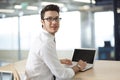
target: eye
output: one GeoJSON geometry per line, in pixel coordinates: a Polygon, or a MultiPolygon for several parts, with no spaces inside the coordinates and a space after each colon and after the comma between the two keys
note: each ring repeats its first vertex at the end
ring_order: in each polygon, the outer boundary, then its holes
{"type": "Polygon", "coordinates": [[[55,20],[59,20],[59,18],[54,18],[55,20]]]}
{"type": "Polygon", "coordinates": [[[54,21],[58,22],[62,19],[58,17],[55,18],[49,17],[47,18],[42,19],[45,20],[46,20],[50,22],[54,21]]]}
{"type": "Polygon", "coordinates": [[[54,20],[52,19],[54,18],[51,17],[47,18],[47,20],[54,20]]]}

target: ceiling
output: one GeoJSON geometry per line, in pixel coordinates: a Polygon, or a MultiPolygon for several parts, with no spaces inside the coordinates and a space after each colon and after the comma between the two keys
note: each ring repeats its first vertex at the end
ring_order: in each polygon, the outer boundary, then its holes
{"type": "MultiPolygon", "coordinates": [[[[112,10],[112,6],[110,5],[106,5],[102,6],[104,5],[100,6],[101,5],[97,6],[96,6],[94,2],[98,0],[79,0],[78,1],[72,0],[0,0],[0,18],[8,17],[19,16],[25,15],[38,14],[42,7],[43,7],[47,4],[51,3],[52,2],[59,5],[61,9],[61,11],[75,11],[77,10],[86,11],[90,10],[95,11],[110,10],[112,10]],[[82,1],[88,1],[91,3],[83,2],[79,2],[82,1]]],[[[99,1],[103,1],[101,0],[99,0],[99,1]]],[[[106,0],[109,1],[111,0],[106,0]]]]}

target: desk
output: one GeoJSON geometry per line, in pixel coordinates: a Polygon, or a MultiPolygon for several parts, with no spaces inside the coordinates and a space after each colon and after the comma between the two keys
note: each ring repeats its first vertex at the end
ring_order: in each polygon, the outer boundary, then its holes
{"type": "Polygon", "coordinates": [[[93,68],[87,71],[78,73],[79,74],[76,74],[73,80],[120,80],[120,61],[107,61],[99,60],[95,60],[95,63],[93,68]]]}
{"type": "MultiPolygon", "coordinates": [[[[80,72],[77,74],[75,76],[73,80],[120,80],[120,61],[111,61],[99,60],[95,60],[94,68],[86,71],[84,72],[80,72]]],[[[0,70],[6,70],[4,71],[8,70],[6,71],[12,71],[14,75],[14,80],[20,80],[20,75],[24,73],[25,69],[26,60],[22,60],[22,61],[17,62],[13,64],[10,64],[6,66],[2,67],[0,67],[0,70]]]]}
{"type": "Polygon", "coordinates": [[[9,71],[13,73],[14,78],[12,79],[17,80],[19,80],[20,79],[18,75],[18,72],[15,70],[14,65],[15,64],[10,64],[2,67],[0,67],[0,71],[8,71],[9,73],[9,71]]]}
{"type": "Polygon", "coordinates": [[[23,61],[19,61],[15,63],[9,64],[5,66],[0,67],[0,71],[11,71],[13,73],[14,79],[15,80],[22,80],[20,79],[21,75],[23,75],[25,71],[26,60],[21,60],[23,61]]]}

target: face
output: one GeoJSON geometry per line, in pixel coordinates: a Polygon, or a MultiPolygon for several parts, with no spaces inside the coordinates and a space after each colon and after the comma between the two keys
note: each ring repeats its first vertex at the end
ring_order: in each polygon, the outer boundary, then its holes
{"type": "Polygon", "coordinates": [[[41,20],[43,26],[43,30],[44,28],[45,30],[53,35],[56,35],[54,34],[58,31],[59,25],[59,14],[55,11],[46,11],[44,15],[44,20],[41,20]]]}

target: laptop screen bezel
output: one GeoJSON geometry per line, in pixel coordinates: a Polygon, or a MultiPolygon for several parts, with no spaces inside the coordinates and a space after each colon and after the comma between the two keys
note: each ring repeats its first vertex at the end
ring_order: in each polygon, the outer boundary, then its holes
{"type": "Polygon", "coordinates": [[[96,49],[94,49],[88,48],[90,49],[86,48],[83,48],[79,49],[74,49],[72,60],[73,61],[78,62],[80,59],[87,62],[88,63],[93,64],[94,62],[96,51],[96,49]],[[84,53],[83,54],[83,52],[84,52],[84,53]],[[83,56],[84,55],[86,56],[83,56]]]}

